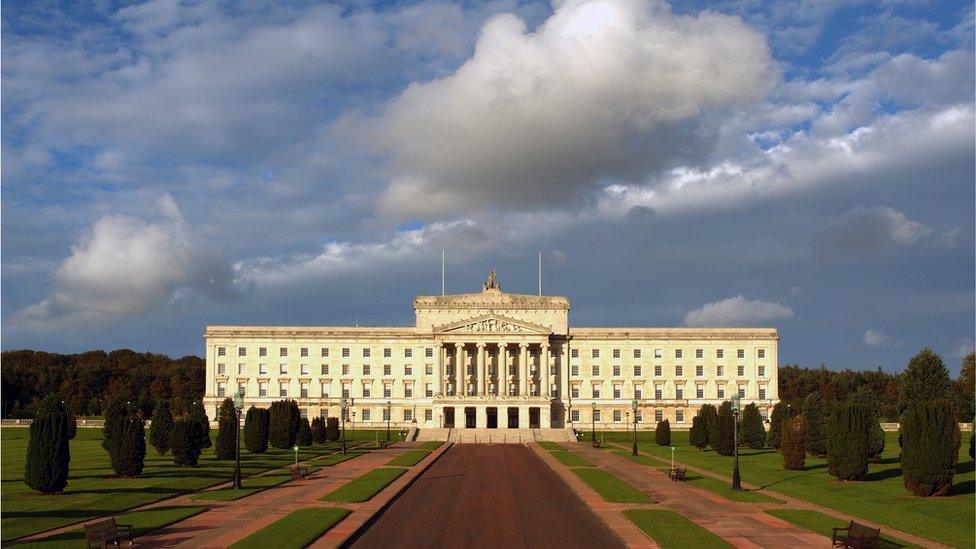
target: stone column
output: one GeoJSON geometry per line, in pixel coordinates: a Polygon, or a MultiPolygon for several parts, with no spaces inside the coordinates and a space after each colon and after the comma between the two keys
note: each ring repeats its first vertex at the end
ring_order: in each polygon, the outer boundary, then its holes
{"type": "MultiPolygon", "coordinates": [[[[454,343],[455,352],[454,353],[454,378],[455,395],[464,394],[464,372],[463,343],[454,343]]],[[[457,424],[457,410],[455,413],[455,421],[457,424]]]]}
{"type": "Polygon", "coordinates": [[[476,370],[475,391],[476,395],[484,395],[486,386],[485,380],[486,376],[486,343],[482,342],[478,342],[476,345],[476,370]]]}
{"type": "Polygon", "coordinates": [[[519,394],[526,397],[528,394],[529,377],[528,360],[528,350],[529,344],[524,342],[519,344],[520,351],[519,366],[519,378],[518,382],[519,386],[519,394]]]}
{"type": "Polygon", "coordinates": [[[550,347],[549,343],[545,343],[541,346],[540,371],[540,396],[549,397],[551,389],[550,370],[550,347]]]}
{"type": "Polygon", "coordinates": [[[444,370],[446,349],[442,344],[437,347],[437,361],[435,373],[436,373],[436,381],[434,386],[435,394],[445,394],[446,390],[444,386],[445,374],[444,370]]]}

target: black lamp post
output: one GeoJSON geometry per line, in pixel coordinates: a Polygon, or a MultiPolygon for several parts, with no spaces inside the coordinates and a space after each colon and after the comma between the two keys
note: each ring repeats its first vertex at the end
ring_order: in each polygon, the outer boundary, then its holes
{"type": "Polygon", "coordinates": [[[591,439],[592,443],[596,444],[595,431],[595,418],[596,404],[594,401],[591,405],[591,439]]]}
{"type": "Polygon", "coordinates": [[[386,437],[386,441],[390,443],[390,432],[391,410],[391,401],[388,400],[386,404],[386,420],[387,424],[386,437]]]}
{"type": "Polygon", "coordinates": [[[236,489],[242,489],[242,479],[240,461],[240,425],[241,415],[244,405],[244,391],[239,389],[234,397],[234,405],[236,413],[235,418],[235,432],[236,436],[235,461],[235,466],[233,486],[236,489]]]}
{"type": "Polygon", "coordinates": [[[737,393],[732,396],[732,410],[734,414],[734,466],[731,489],[734,491],[741,491],[741,482],[739,466],[738,446],[737,435],[738,420],[740,405],[740,397],[737,393]]]}
{"type": "Polygon", "coordinates": [[[633,416],[633,433],[632,456],[638,456],[637,435],[637,422],[638,402],[635,398],[632,402],[633,416]]]}
{"type": "Polygon", "coordinates": [[[340,423],[341,429],[341,451],[342,455],[346,455],[347,449],[345,435],[344,425],[346,421],[347,411],[347,399],[344,395],[340,400],[340,413],[341,419],[340,423]]]}

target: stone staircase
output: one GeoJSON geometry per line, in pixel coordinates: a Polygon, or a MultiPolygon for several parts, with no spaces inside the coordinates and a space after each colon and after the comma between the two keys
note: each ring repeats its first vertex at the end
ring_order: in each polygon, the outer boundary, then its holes
{"type": "Polygon", "coordinates": [[[416,440],[421,441],[433,440],[460,443],[512,443],[517,444],[535,441],[542,441],[565,442],[576,441],[572,429],[493,429],[481,428],[471,429],[425,428],[419,430],[416,440]]]}

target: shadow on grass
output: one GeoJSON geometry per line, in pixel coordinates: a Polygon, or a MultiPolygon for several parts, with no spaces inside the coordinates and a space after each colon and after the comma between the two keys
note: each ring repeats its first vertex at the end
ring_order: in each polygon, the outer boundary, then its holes
{"type": "Polygon", "coordinates": [[[82,510],[68,509],[52,509],[41,511],[4,511],[3,516],[4,519],[24,518],[70,518],[83,520],[99,516],[116,514],[120,511],[116,509],[107,510],[101,509],[86,509],[82,510]]]}
{"type": "Polygon", "coordinates": [[[976,481],[970,479],[969,481],[961,482],[954,484],[947,495],[950,496],[958,496],[972,494],[976,491],[976,481]]]}
{"type": "Polygon", "coordinates": [[[893,478],[901,477],[903,473],[902,469],[899,467],[897,468],[891,468],[879,471],[870,472],[864,475],[864,477],[860,480],[867,481],[880,481],[893,478]]]}

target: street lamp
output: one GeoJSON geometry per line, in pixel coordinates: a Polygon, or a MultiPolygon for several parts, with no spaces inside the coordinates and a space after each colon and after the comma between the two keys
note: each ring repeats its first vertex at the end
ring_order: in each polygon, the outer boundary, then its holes
{"type": "Polygon", "coordinates": [[[390,432],[391,410],[391,401],[388,400],[386,404],[386,420],[387,424],[386,441],[390,443],[390,432]]]}
{"type": "Polygon", "coordinates": [[[240,461],[240,425],[241,415],[244,405],[244,392],[240,387],[234,397],[234,407],[236,411],[235,420],[236,445],[235,454],[235,466],[233,487],[236,489],[242,489],[242,479],[240,461]]]}
{"type": "Polygon", "coordinates": [[[594,445],[596,443],[595,432],[595,419],[596,403],[592,401],[591,406],[591,440],[594,445]]]}
{"type": "Polygon", "coordinates": [[[737,433],[739,411],[740,407],[740,396],[736,393],[731,398],[734,423],[734,439],[734,466],[731,489],[734,491],[741,491],[741,483],[739,465],[737,433]]]}
{"type": "Polygon", "coordinates": [[[341,451],[342,455],[346,455],[347,451],[345,435],[344,425],[346,421],[347,410],[347,399],[344,395],[340,400],[340,413],[341,419],[340,423],[341,429],[341,451]]]}
{"type": "Polygon", "coordinates": [[[635,398],[632,402],[633,414],[633,435],[632,456],[638,456],[637,435],[637,422],[638,402],[635,398]]]}

